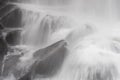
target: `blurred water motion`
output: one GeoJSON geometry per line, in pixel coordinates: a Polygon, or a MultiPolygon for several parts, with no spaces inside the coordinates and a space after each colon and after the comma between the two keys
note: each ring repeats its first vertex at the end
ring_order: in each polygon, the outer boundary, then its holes
{"type": "Polygon", "coordinates": [[[33,0],[35,1],[29,0],[18,0],[18,2],[26,3],[30,3],[42,6],[57,8],[63,8],[60,10],[64,11],[69,10],[71,14],[72,13],[75,13],[80,15],[81,16],[85,16],[89,17],[89,16],[102,18],[107,19],[112,19],[110,20],[114,19],[118,19],[119,21],[120,15],[119,16],[120,10],[120,5],[119,7],[120,1],[118,0],[33,0]]]}
{"type": "Polygon", "coordinates": [[[0,23],[5,29],[1,30],[1,37],[8,47],[8,51],[6,55],[0,54],[5,57],[1,59],[0,65],[1,71],[1,75],[0,80],[119,80],[120,76],[120,66],[119,62],[120,58],[120,29],[120,25],[119,21],[120,17],[119,12],[120,14],[120,5],[119,7],[120,1],[118,0],[13,0],[9,0],[7,5],[0,7],[1,14],[0,23]],[[10,10],[6,9],[9,5],[14,5],[14,9],[10,7],[10,10]],[[10,15],[7,14],[16,10],[16,12],[10,15]],[[16,17],[14,16],[16,13],[16,17]]]}

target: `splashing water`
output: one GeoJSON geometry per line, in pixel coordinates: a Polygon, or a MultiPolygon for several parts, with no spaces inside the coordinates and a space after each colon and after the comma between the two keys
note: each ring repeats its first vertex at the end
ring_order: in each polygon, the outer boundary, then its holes
{"type": "MultiPolygon", "coordinates": [[[[27,52],[22,52],[26,54],[21,58],[20,57],[21,62],[19,65],[20,68],[25,67],[34,63],[33,55],[36,50],[41,49],[53,44],[58,41],[63,40],[64,40],[68,43],[66,47],[67,47],[69,55],[67,57],[63,65],[58,74],[57,74],[53,77],[43,78],[43,79],[39,76],[34,79],[35,80],[119,80],[120,78],[120,66],[119,62],[120,58],[120,43],[119,39],[120,35],[119,20],[119,1],[117,0],[85,0],[50,0],[52,1],[44,0],[24,0],[22,1],[18,0],[18,2],[16,3],[8,3],[11,4],[15,5],[22,10],[22,26],[23,30],[22,35],[20,47],[19,45],[18,48],[21,48],[21,44],[23,49],[28,48],[27,52]],[[23,45],[27,47],[24,48],[23,45]]],[[[16,80],[12,74],[10,78],[9,76],[6,78],[2,80],[7,80],[11,78],[13,79],[10,80],[16,80]]]]}

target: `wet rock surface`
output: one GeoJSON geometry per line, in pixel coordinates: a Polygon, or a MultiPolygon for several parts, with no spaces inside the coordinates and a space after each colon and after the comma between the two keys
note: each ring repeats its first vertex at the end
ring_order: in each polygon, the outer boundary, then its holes
{"type": "Polygon", "coordinates": [[[2,8],[7,4],[8,0],[0,0],[0,10],[2,8]]]}
{"type": "Polygon", "coordinates": [[[4,38],[0,38],[0,73],[1,75],[2,66],[2,62],[4,58],[4,57],[7,53],[8,49],[7,44],[3,39],[4,38]]]}
{"type": "Polygon", "coordinates": [[[8,55],[10,56],[6,56],[4,60],[4,61],[3,69],[2,76],[7,76],[11,74],[14,74],[15,71],[17,76],[18,72],[16,72],[16,65],[19,61],[20,55],[8,55]]]}
{"type": "MultiPolygon", "coordinates": [[[[8,71],[15,71],[13,70],[15,67],[15,65],[19,60],[20,55],[9,55],[8,57],[8,53],[10,53],[10,48],[13,46],[18,45],[20,37],[20,31],[16,28],[18,28],[18,25],[19,27],[21,23],[20,22],[21,18],[19,9],[15,9],[15,6],[9,4],[9,5],[7,4],[8,0],[0,0],[0,76],[1,76],[5,76],[9,74],[8,71]]],[[[0,77],[0,80],[2,80],[2,78],[0,77]]]]}
{"type": "Polygon", "coordinates": [[[4,11],[0,11],[3,12],[3,14],[2,13],[0,15],[3,17],[0,21],[4,26],[8,28],[17,28],[17,27],[21,27],[21,13],[20,10],[15,8],[15,6],[8,5],[7,7],[8,7],[7,9],[4,10],[4,11]],[[9,9],[7,10],[7,9],[9,9]],[[10,9],[11,8],[11,9],[10,9]],[[9,10],[9,11],[8,11],[9,10]],[[6,14],[6,15],[5,15],[6,14]]]}
{"type": "Polygon", "coordinates": [[[24,75],[24,76],[19,79],[20,80],[31,80],[31,75],[30,77],[31,72],[28,72],[28,73],[24,75]]]}
{"type": "MultiPolygon", "coordinates": [[[[26,61],[27,60],[23,61],[22,60],[21,58],[25,56],[26,55],[18,54],[12,54],[5,56],[4,61],[4,66],[3,66],[4,68],[3,69],[2,76],[6,77],[10,75],[11,74],[13,74],[14,75],[16,79],[23,80],[31,80],[37,76],[35,75],[40,75],[41,77],[42,78],[55,76],[53,75],[57,74],[58,71],[59,73],[60,68],[62,65],[66,56],[66,53],[67,49],[65,47],[66,43],[63,41],[59,41],[61,42],[58,42],[52,45],[47,47],[48,48],[39,49],[41,50],[35,51],[34,55],[35,54],[37,54],[32,57],[34,58],[30,58],[26,61]],[[30,65],[22,66],[22,64],[20,64],[21,66],[22,67],[18,66],[20,62],[21,63],[26,63],[28,60],[28,62],[30,61],[33,60],[34,62],[30,64],[32,65],[28,66],[30,65]],[[34,60],[35,58],[35,61],[34,60]]],[[[16,53],[15,51],[14,53],[16,53]]]]}
{"type": "Polygon", "coordinates": [[[0,26],[0,33],[2,29],[3,31],[4,27],[1,23],[0,26]]]}
{"type": "MultiPolygon", "coordinates": [[[[5,4],[5,3],[1,6],[0,11],[0,22],[2,19],[3,18],[12,12],[15,8],[14,7],[16,6],[5,4]]],[[[1,2],[1,4],[2,4],[2,3],[1,2]]]]}
{"type": "Polygon", "coordinates": [[[13,77],[12,80],[33,80],[38,76],[40,76],[40,78],[46,78],[55,76],[60,70],[65,58],[67,54],[66,42],[63,40],[59,40],[55,42],[54,41],[43,48],[38,49],[40,44],[48,43],[47,42],[51,36],[51,34],[53,34],[58,31],[57,30],[61,29],[59,27],[63,25],[59,22],[59,19],[56,23],[57,18],[54,22],[52,16],[48,15],[40,16],[42,15],[36,12],[35,13],[31,11],[29,12],[26,10],[27,13],[25,13],[26,15],[23,16],[21,11],[21,10],[12,5],[3,3],[2,5],[4,5],[0,10],[0,53],[0,79],[3,80],[11,80],[11,77],[13,77]],[[21,45],[24,45],[24,43],[20,45],[21,37],[22,39],[24,34],[24,38],[28,36],[28,38],[29,39],[25,38],[25,41],[29,43],[35,41],[35,46],[38,44],[36,52],[34,48],[28,48],[32,46],[25,45],[28,49],[27,51],[26,48],[22,46],[24,48],[21,48],[21,45]],[[22,16],[23,18],[24,16],[23,23],[21,22],[22,16]],[[32,15],[30,14],[28,16],[28,12],[29,13],[33,13],[32,15]],[[34,34],[33,37],[31,37],[29,38],[32,34],[34,34]],[[26,35],[25,32],[29,34],[31,34],[30,35],[26,35]],[[60,25],[56,25],[59,23],[60,23],[60,25]],[[27,30],[25,31],[23,31],[23,29],[27,30]],[[24,28],[23,27],[21,26],[24,26],[24,28]],[[20,32],[23,32],[23,34],[22,33],[20,32]],[[25,18],[25,22],[24,20],[25,18]],[[28,28],[29,26],[29,30],[28,28]],[[35,35],[34,33],[35,31],[35,35]]]}
{"type": "Polygon", "coordinates": [[[6,40],[8,44],[12,46],[19,45],[20,43],[21,35],[21,31],[19,30],[14,30],[16,31],[9,32],[6,37],[6,40]]]}
{"type": "MultiPolygon", "coordinates": [[[[44,78],[47,77],[51,77],[55,75],[56,73],[57,75],[57,73],[60,69],[60,68],[62,65],[67,54],[66,55],[67,51],[67,50],[65,46],[67,44],[63,41],[60,41],[44,49],[43,55],[44,54],[46,58],[44,60],[44,56],[42,61],[40,60],[39,62],[39,60],[33,65],[35,65],[33,69],[34,69],[32,74],[34,74],[32,76],[36,77],[34,76],[39,75],[44,78]]],[[[40,57],[39,55],[41,51],[40,50],[35,53],[36,55],[37,53],[37,58],[39,56],[40,58],[41,56],[40,57]]]]}
{"type": "Polygon", "coordinates": [[[2,37],[1,39],[0,37],[0,56],[2,57],[7,54],[8,49],[7,48],[7,44],[2,37]]]}

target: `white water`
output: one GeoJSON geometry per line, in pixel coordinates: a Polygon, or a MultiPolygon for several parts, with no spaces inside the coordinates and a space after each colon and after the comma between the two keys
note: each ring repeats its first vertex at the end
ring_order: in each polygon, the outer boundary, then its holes
{"type": "MultiPolygon", "coordinates": [[[[119,10],[119,1],[117,0],[65,0],[67,1],[53,0],[50,1],[46,0],[25,0],[27,1],[22,0],[24,1],[19,1],[19,3],[11,3],[17,5],[22,10],[23,16],[22,14],[23,24],[25,25],[21,26],[24,28],[22,34],[23,36],[21,40],[21,45],[24,45],[33,47],[38,48],[42,48],[54,43],[58,41],[63,39],[67,41],[68,42],[68,46],[67,47],[69,51],[69,55],[62,68],[59,74],[54,77],[50,79],[48,78],[47,80],[119,80],[120,74],[120,67],[119,62],[120,58],[119,49],[120,45],[119,40],[120,35],[119,10]],[[97,79],[98,76],[96,74],[100,74],[99,77],[102,79],[97,79]],[[49,15],[51,16],[46,16],[49,15]],[[54,26],[53,24],[54,21],[54,26]]],[[[35,79],[38,80],[42,80],[40,79],[35,79]]]]}

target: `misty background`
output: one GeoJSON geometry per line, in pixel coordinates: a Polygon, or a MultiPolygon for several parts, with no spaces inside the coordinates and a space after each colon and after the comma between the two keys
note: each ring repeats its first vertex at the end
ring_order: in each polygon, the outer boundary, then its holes
{"type": "Polygon", "coordinates": [[[26,3],[24,2],[31,3],[41,5],[42,5],[55,8],[63,8],[59,10],[66,11],[70,11],[70,13],[72,13],[82,16],[86,16],[90,17],[101,18],[111,20],[119,20],[120,18],[120,0],[18,0],[18,2],[21,2],[26,3]]]}

